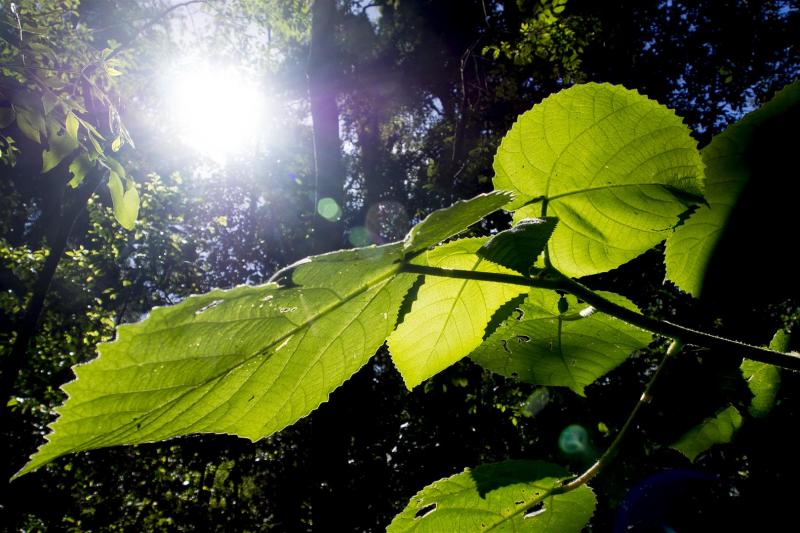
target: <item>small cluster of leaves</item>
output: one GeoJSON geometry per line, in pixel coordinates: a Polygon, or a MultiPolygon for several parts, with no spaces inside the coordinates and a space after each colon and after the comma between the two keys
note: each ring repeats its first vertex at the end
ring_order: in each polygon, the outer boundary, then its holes
{"type": "Polygon", "coordinates": [[[522,23],[516,39],[486,46],[482,50],[483,54],[496,59],[503,57],[509,59],[516,65],[528,65],[538,61],[553,66],[555,76],[568,81],[574,81],[582,78],[582,57],[585,49],[591,41],[597,30],[598,24],[593,18],[564,14],[568,0],[540,0],[534,16],[522,23]]]}
{"type": "MultiPolygon", "coordinates": [[[[652,341],[651,334],[540,284],[550,276],[582,277],[615,269],[667,239],[667,266],[677,254],[700,254],[676,235],[704,213],[704,204],[718,217],[713,200],[703,204],[704,177],[724,174],[714,143],[700,154],[688,129],[672,111],[636,92],[608,84],[578,85],[549,97],[519,118],[499,147],[495,161],[495,191],[435,212],[413,228],[402,242],[330,253],[305,259],[279,272],[269,284],[214,291],[189,298],[174,306],[154,309],[144,322],[119,327],[116,340],[100,346],[98,359],[74,368],[77,379],[63,387],[68,396],[47,440],[18,476],[35,469],[64,454],[108,446],[144,443],[192,433],[231,433],[255,440],[271,435],[310,413],[371,358],[384,342],[409,389],[467,356],[489,370],[538,385],[567,387],[578,393],[652,341]],[[501,207],[513,213],[514,226],[489,238],[457,238],[462,231],[501,207]]],[[[596,499],[585,484],[563,492],[562,483],[571,476],[560,467],[531,460],[481,466],[426,487],[392,523],[390,530],[579,530],[592,516],[596,499]]],[[[686,435],[674,446],[692,459],[713,443],[727,441],[743,417],[731,407],[686,435]]],[[[778,373],[772,366],[747,363],[742,370],[755,396],[750,413],[759,417],[774,403],[778,373]]],[[[701,284],[704,271],[701,263],[681,271],[680,287],[701,284]]],[[[635,305],[619,294],[602,293],[598,296],[618,308],[638,313],[635,305]]],[[[776,102],[797,102],[798,84],[778,95],[776,102]]],[[[714,234],[701,237],[701,249],[713,249],[714,234]]]]}
{"type": "Polygon", "coordinates": [[[95,49],[91,32],[79,19],[77,9],[78,1],[62,0],[50,9],[42,10],[38,2],[17,2],[13,10],[3,12],[5,27],[16,29],[0,35],[3,51],[0,67],[0,130],[4,131],[0,141],[4,162],[15,164],[20,136],[41,146],[41,173],[48,173],[64,164],[70,173],[69,186],[77,188],[91,172],[100,172],[107,176],[115,215],[119,223],[127,229],[132,229],[138,213],[139,197],[134,181],[112,154],[133,143],[114,102],[117,89],[115,80],[129,60],[112,48],[113,43],[101,51],[95,49]],[[60,53],[67,48],[70,54],[60,53]]]}

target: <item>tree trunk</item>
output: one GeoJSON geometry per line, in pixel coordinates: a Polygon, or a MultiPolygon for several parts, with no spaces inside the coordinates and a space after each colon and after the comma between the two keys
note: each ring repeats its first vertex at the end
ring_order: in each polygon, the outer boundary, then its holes
{"type": "MultiPolygon", "coordinates": [[[[336,0],[315,0],[312,9],[312,24],[308,74],[314,146],[316,183],[315,188],[315,215],[311,246],[313,253],[321,253],[343,247],[343,225],[339,217],[331,217],[331,212],[319,209],[322,201],[333,200],[340,210],[344,210],[344,187],[345,173],[341,155],[341,145],[339,135],[339,116],[337,104],[337,82],[338,74],[335,36],[336,0]]],[[[313,530],[318,531],[335,531],[344,507],[342,499],[346,497],[346,464],[348,436],[338,420],[341,409],[328,405],[317,411],[312,419],[311,463],[314,481],[311,496],[313,530]]]]}
{"type": "MultiPolygon", "coordinates": [[[[315,209],[319,208],[321,199],[331,198],[341,210],[344,211],[344,189],[345,173],[341,155],[341,144],[339,136],[339,116],[337,104],[337,80],[338,74],[335,35],[336,9],[336,0],[315,0],[312,9],[312,19],[311,38],[308,71],[310,104],[312,120],[315,162],[315,209]]],[[[324,217],[317,211],[315,218],[312,246],[314,254],[342,247],[342,224],[340,220],[331,220],[330,212],[323,212],[329,217],[324,217]]]]}

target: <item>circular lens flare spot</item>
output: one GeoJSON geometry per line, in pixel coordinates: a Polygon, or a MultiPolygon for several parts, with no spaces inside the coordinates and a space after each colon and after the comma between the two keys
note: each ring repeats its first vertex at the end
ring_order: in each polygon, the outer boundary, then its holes
{"type": "Polygon", "coordinates": [[[336,201],[331,198],[327,197],[319,200],[317,206],[317,213],[323,218],[332,222],[340,220],[342,214],[342,210],[336,201]]]}
{"type": "Polygon", "coordinates": [[[373,244],[373,241],[367,228],[360,226],[356,226],[350,230],[348,236],[348,240],[350,244],[356,247],[364,247],[373,244]]]}

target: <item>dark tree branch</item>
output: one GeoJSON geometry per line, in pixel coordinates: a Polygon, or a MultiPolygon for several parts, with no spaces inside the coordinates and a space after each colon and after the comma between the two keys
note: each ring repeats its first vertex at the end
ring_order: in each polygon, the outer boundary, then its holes
{"type": "Polygon", "coordinates": [[[97,172],[87,178],[85,184],[77,190],[71,207],[62,214],[59,230],[53,242],[43,267],[37,277],[32,290],[32,294],[24,314],[15,328],[17,334],[9,355],[3,359],[0,374],[0,410],[4,409],[5,401],[12,395],[16,381],[26,362],[26,355],[30,342],[35,335],[44,306],[45,299],[59,263],[65,249],[76,220],[83,211],[89,198],[93,194],[100,182],[102,174],[97,172]]]}

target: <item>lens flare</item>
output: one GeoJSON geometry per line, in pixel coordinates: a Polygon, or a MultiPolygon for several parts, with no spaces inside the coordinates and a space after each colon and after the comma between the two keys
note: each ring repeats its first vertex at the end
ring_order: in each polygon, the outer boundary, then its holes
{"type": "Polygon", "coordinates": [[[582,454],[588,451],[589,447],[589,439],[587,431],[580,425],[575,424],[567,427],[561,432],[559,439],[559,447],[564,454],[571,455],[575,455],[582,454]]]}

